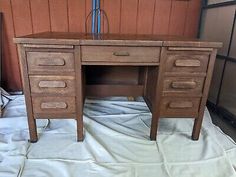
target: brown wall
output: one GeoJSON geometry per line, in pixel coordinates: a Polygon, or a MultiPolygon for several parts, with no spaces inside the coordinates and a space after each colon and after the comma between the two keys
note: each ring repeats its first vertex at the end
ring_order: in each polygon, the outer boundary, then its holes
{"type": "MultiPolygon", "coordinates": [[[[60,31],[81,32],[85,32],[85,20],[91,8],[91,0],[0,0],[0,9],[4,14],[4,45],[3,80],[8,90],[22,90],[16,45],[12,41],[12,37],[45,31],[60,31]]],[[[123,33],[146,34],[166,34],[181,35],[195,37],[197,33],[199,15],[200,11],[200,0],[101,0],[101,8],[105,10],[109,19],[109,33],[123,33]]],[[[107,24],[104,20],[102,29],[107,33],[107,24]]]]}

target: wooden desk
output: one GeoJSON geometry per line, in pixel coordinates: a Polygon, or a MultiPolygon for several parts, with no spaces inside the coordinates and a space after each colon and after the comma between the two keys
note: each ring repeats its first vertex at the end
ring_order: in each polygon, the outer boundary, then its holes
{"type": "Polygon", "coordinates": [[[215,42],[206,42],[193,39],[188,39],[179,37],[144,35],[97,35],[73,33],[51,33],[48,32],[21,37],[13,39],[18,46],[23,83],[27,109],[31,143],[38,140],[37,135],[35,118],[63,118],[74,117],[77,121],[77,133],[78,141],[83,141],[83,105],[86,96],[97,96],[101,97],[110,96],[143,96],[152,114],[152,118],[150,136],[150,140],[156,140],[158,121],[160,117],[187,117],[194,118],[194,125],[192,135],[192,140],[198,140],[210,83],[217,50],[223,44],[215,42]]]}

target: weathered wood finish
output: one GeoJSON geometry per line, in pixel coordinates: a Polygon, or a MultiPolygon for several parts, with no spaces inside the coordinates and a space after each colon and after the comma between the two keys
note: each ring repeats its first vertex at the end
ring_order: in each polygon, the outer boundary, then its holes
{"type": "Polygon", "coordinates": [[[147,63],[157,63],[159,62],[160,48],[156,47],[128,47],[124,46],[120,47],[114,46],[82,46],[81,48],[82,58],[82,62],[86,61],[93,62],[105,62],[110,61],[108,62],[127,63],[141,63],[145,61],[147,63]]]}
{"type": "Polygon", "coordinates": [[[137,97],[143,94],[143,86],[141,85],[114,85],[108,84],[110,85],[106,85],[102,84],[104,85],[87,85],[86,88],[86,95],[91,96],[98,96],[102,97],[115,96],[130,96],[137,97]]]}
{"type": "Polygon", "coordinates": [[[29,71],[29,73],[40,72],[44,73],[47,72],[57,72],[60,70],[72,72],[74,71],[74,58],[73,53],[53,52],[36,52],[32,51],[34,52],[27,52],[27,60],[29,71]]]}
{"type": "Polygon", "coordinates": [[[166,77],[164,78],[163,87],[163,95],[167,95],[174,94],[174,95],[179,94],[191,95],[191,96],[198,95],[202,96],[203,87],[205,78],[203,77],[190,77],[186,76],[186,77],[181,76],[183,77],[177,76],[179,77],[175,77],[171,76],[173,77],[166,77]]]}
{"type": "Polygon", "coordinates": [[[30,86],[28,72],[27,63],[27,59],[25,49],[22,45],[18,45],[19,60],[20,62],[21,69],[21,73],[23,80],[23,84],[25,99],[27,113],[28,123],[30,138],[30,142],[32,142],[33,143],[38,141],[37,130],[36,124],[36,120],[34,118],[33,107],[32,103],[32,99],[30,89],[31,89],[30,86]]]}
{"type": "Polygon", "coordinates": [[[52,75],[48,76],[42,75],[30,75],[29,78],[30,79],[31,91],[32,94],[38,94],[42,93],[49,94],[56,94],[67,95],[71,95],[75,96],[75,77],[73,76],[56,76],[52,75]]]}
{"type": "Polygon", "coordinates": [[[208,97],[209,90],[212,76],[214,67],[215,60],[216,58],[217,51],[218,50],[214,49],[210,56],[210,60],[209,64],[206,78],[203,91],[203,94],[199,108],[199,113],[194,122],[194,125],[192,135],[192,139],[194,140],[198,140],[199,138],[202,122],[204,114],[206,102],[208,97]]]}
{"type": "Polygon", "coordinates": [[[150,140],[156,140],[159,117],[186,117],[195,119],[193,131],[192,135],[192,139],[197,140],[199,137],[206,101],[216,54],[216,47],[220,47],[223,44],[214,42],[205,42],[194,39],[190,40],[183,38],[146,35],[101,35],[97,36],[93,35],[72,33],[41,33],[20,38],[16,38],[15,41],[19,46],[19,52],[22,70],[26,100],[30,133],[30,138],[32,142],[37,141],[37,137],[35,119],[40,118],[74,118],[77,122],[77,140],[81,142],[84,138],[83,133],[83,105],[86,96],[94,96],[98,97],[113,96],[143,96],[152,114],[152,119],[150,133],[150,140]]]}
{"type": "MultiPolygon", "coordinates": [[[[6,88],[17,91],[22,89],[19,68],[16,46],[12,42],[13,37],[18,36],[46,31],[82,32],[85,32],[85,20],[91,8],[91,0],[8,0],[0,0],[0,11],[4,13],[4,31],[6,31],[3,39],[4,45],[3,51],[6,59],[3,63],[3,72],[4,70],[3,81],[5,82],[6,88]]],[[[196,37],[197,34],[200,11],[201,0],[176,1],[172,0],[101,0],[101,8],[106,11],[109,21],[109,32],[114,33],[152,34],[167,34],[172,35],[181,33],[183,36],[196,37]]],[[[108,32],[108,24],[103,17],[102,20],[102,32],[108,32]]],[[[87,26],[91,26],[91,18],[90,18],[87,26]]]]}
{"type": "Polygon", "coordinates": [[[209,53],[205,53],[207,54],[201,52],[193,53],[195,52],[183,51],[179,52],[168,51],[167,55],[166,64],[166,72],[180,72],[197,73],[201,72],[205,73],[208,67],[209,53]]]}
{"type": "Polygon", "coordinates": [[[85,93],[86,95],[85,88],[85,84],[84,71],[82,67],[81,60],[81,51],[80,46],[76,46],[75,49],[74,53],[75,59],[75,68],[76,72],[75,73],[76,83],[75,87],[76,91],[76,111],[77,129],[77,141],[83,141],[84,137],[83,132],[83,107],[85,99],[85,93]]]}
{"type": "Polygon", "coordinates": [[[32,97],[33,110],[35,114],[40,113],[47,114],[54,113],[59,115],[62,114],[69,113],[67,114],[75,113],[75,97],[62,97],[58,96],[54,97],[50,96],[45,97],[43,96],[34,96],[36,97],[32,97]]]}
{"type": "Polygon", "coordinates": [[[201,98],[195,98],[191,97],[187,98],[181,97],[163,97],[160,109],[161,109],[161,114],[160,112],[161,117],[185,117],[194,118],[198,116],[199,106],[201,98]]]}

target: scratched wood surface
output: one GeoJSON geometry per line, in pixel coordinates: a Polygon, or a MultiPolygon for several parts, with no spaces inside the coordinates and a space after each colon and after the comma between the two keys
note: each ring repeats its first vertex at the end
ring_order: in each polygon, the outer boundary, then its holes
{"type": "MultiPolygon", "coordinates": [[[[16,46],[13,42],[12,38],[18,36],[46,31],[79,32],[85,32],[85,21],[91,9],[91,0],[8,0],[0,0],[0,11],[3,12],[4,18],[4,27],[3,66],[3,84],[7,90],[15,91],[22,90],[17,50],[16,46]]],[[[196,37],[200,11],[200,0],[128,0],[101,0],[101,6],[106,12],[108,19],[102,14],[102,26],[101,28],[103,32],[117,33],[142,34],[171,34],[182,35],[190,37],[196,37]]],[[[91,30],[91,17],[87,19],[87,30],[91,30]]]]}

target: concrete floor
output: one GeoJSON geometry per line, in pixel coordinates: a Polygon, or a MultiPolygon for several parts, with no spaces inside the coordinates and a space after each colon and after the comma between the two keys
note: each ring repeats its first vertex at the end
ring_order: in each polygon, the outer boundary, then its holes
{"type": "Polygon", "coordinates": [[[214,112],[209,109],[210,114],[212,118],[213,123],[222,129],[223,132],[228,135],[236,142],[236,127],[233,126],[230,121],[223,118],[222,116],[218,115],[214,112]]]}

